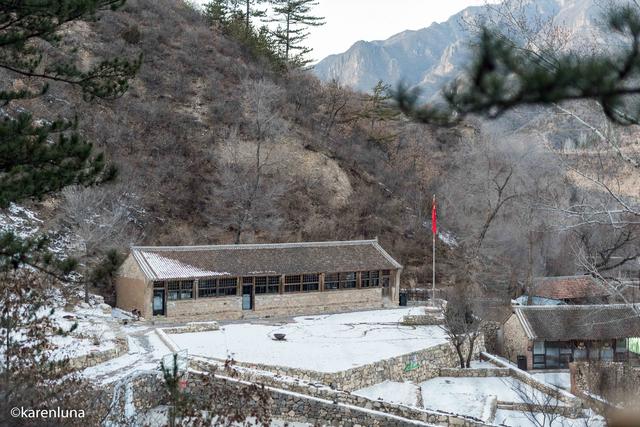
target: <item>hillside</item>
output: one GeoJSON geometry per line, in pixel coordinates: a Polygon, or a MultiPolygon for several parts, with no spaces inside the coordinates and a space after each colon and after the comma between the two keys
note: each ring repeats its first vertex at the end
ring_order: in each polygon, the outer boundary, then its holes
{"type": "MultiPolygon", "coordinates": [[[[460,75],[470,57],[471,44],[474,37],[474,25],[488,19],[493,22],[499,22],[504,19],[495,10],[485,6],[467,8],[441,23],[434,23],[420,30],[403,32],[381,41],[359,41],[344,53],[332,55],[319,62],[314,68],[315,73],[323,82],[337,79],[340,83],[361,91],[370,91],[380,79],[393,86],[402,81],[409,85],[422,88],[424,99],[433,97],[448,82],[460,75]]],[[[530,22],[545,22],[553,18],[555,23],[572,29],[572,39],[577,43],[591,35],[602,9],[600,4],[592,0],[529,0],[522,3],[523,7],[522,14],[530,22]]]]}
{"type": "MultiPolygon", "coordinates": [[[[81,46],[76,55],[87,64],[102,57],[144,55],[143,65],[129,92],[115,101],[82,102],[81,95],[66,85],[54,84],[47,95],[36,100],[11,103],[6,112],[31,111],[37,119],[79,118],[79,132],[120,169],[116,182],[87,190],[72,188],[31,206],[45,221],[44,229],[69,236],[71,252],[90,264],[112,247],[123,253],[130,244],[189,244],[318,240],[340,240],[377,237],[407,268],[407,278],[423,271],[424,255],[431,242],[423,218],[429,207],[429,193],[443,158],[442,140],[458,140],[465,130],[437,131],[399,121],[374,123],[358,117],[369,101],[361,94],[321,84],[306,73],[277,74],[259,60],[250,56],[239,44],[210,28],[199,14],[179,0],[130,0],[122,10],[102,14],[97,22],[76,24],[65,30],[65,45],[81,46]],[[386,132],[400,137],[391,140],[377,138],[386,132]],[[259,185],[253,186],[260,168],[259,185]]],[[[29,81],[16,81],[15,85],[28,85],[29,81]]]]}

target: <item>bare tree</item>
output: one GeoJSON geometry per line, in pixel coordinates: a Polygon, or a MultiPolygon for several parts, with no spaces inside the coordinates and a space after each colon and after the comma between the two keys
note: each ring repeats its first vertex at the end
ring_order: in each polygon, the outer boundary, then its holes
{"type": "Polygon", "coordinates": [[[277,204],[279,197],[286,191],[286,184],[278,172],[273,156],[274,150],[288,127],[278,112],[278,103],[282,95],[281,90],[272,83],[264,80],[248,80],[243,83],[242,106],[247,124],[247,134],[244,139],[237,129],[231,129],[225,137],[225,141],[215,154],[220,172],[220,185],[213,190],[212,202],[221,200],[224,204],[221,209],[216,208],[208,213],[209,219],[228,224],[234,232],[234,243],[240,243],[246,230],[252,228],[256,231],[260,229],[271,229],[278,225],[280,220],[277,214],[277,204]]]}
{"type": "MultiPolygon", "coordinates": [[[[132,225],[135,221],[135,210],[133,206],[133,195],[127,192],[122,185],[110,187],[89,188],[74,186],[65,188],[62,192],[62,199],[58,221],[74,235],[78,244],[76,254],[84,259],[95,256],[99,250],[121,245],[125,239],[131,241],[136,238],[132,225]]],[[[90,281],[85,277],[84,282],[85,302],[89,302],[89,291],[90,281]]]]}
{"type": "Polygon", "coordinates": [[[526,409],[522,411],[531,424],[538,427],[544,427],[563,426],[564,424],[560,414],[561,403],[558,399],[550,394],[538,390],[519,381],[511,381],[511,388],[520,399],[526,409]]]}
{"type": "Polygon", "coordinates": [[[470,285],[465,286],[459,282],[448,296],[448,300],[444,312],[444,323],[442,327],[447,335],[449,341],[453,346],[458,356],[461,368],[469,368],[470,366],[476,340],[481,334],[481,319],[475,314],[474,305],[473,293],[470,285]]]}

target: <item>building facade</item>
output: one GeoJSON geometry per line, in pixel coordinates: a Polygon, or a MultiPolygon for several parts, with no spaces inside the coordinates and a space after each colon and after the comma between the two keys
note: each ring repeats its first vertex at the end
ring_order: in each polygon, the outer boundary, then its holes
{"type": "Polygon", "coordinates": [[[519,357],[526,357],[526,369],[557,369],[568,368],[570,363],[576,361],[629,361],[637,364],[639,356],[630,349],[632,339],[640,336],[640,306],[628,304],[614,304],[610,305],[571,305],[549,306],[516,306],[513,313],[503,326],[503,354],[513,362],[517,362],[519,357]]]}
{"type": "Polygon", "coordinates": [[[401,267],[379,244],[377,240],[358,241],[173,247],[132,247],[116,278],[117,306],[125,310],[139,310],[144,318],[197,319],[240,319],[249,315],[260,317],[282,316],[379,308],[385,305],[398,305],[401,267]]]}

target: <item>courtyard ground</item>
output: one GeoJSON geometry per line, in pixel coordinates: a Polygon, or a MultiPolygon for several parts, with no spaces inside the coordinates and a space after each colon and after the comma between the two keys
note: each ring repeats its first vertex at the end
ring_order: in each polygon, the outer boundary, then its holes
{"type": "Polygon", "coordinates": [[[334,372],[341,371],[435,346],[446,342],[445,332],[438,326],[411,327],[398,324],[404,316],[417,311],[419,308],[407,308],[312,316],[295,317],[289,322],[271,324],[255,323],[229,324],[221,326],[219,331],[173,334],[169,337],[182,349],[187,349],[190,355],[223,359],[231,358],[237,361],[312,370],[320,372],[334,372]],[[286,341],[274,340],[275,333],[285,334],[286,341]]]}

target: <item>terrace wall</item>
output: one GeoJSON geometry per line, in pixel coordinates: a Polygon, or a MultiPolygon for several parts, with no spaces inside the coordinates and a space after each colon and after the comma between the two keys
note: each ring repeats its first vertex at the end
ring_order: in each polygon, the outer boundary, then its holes
{"type": "MultiPolygon", "coordinates": [[[[354,391],[387,381],[403,381],[422,382],[440,375],[441,368],[453,368],[458,366],[458,357],[453,347],[448,342],[422,350],[383,360],[378,361],[362,366],[338,372],[322,372],[286,367],[244,362],[233,362],[239,366],[265,371],[269,371],[277,375],[298,378],[307,382],[315,382],[327,385],[334,389],[349,391],[354,391]]],[[[480,352],[484,351],[484,343],[480,336],[476,341],[474,352],[474,359],[478,358],[480,352]]]]}
{"type": "MultiPolygon", "coordinates": [[[[261,382],[270,398],[269,406],[272,417],[290,422],[303,422],[318,425],[345,426],[426,426],[436,424],[442,426],[473,427],[488,426],[479,420],[467,417],[433,411],[422,410],[415,408],[378,401],[331,390],[323,390],[309,394],[312,388],[302,386],[294,387],[297,391],[275,387],[261,382]]],[[[120,422],[136,423],[131,419],[122,419],[124,405],[133,405],[137,412],[141,413],[162,404],[167,404],[168,397],[160,375],[148,374],[136,377],[129,383],[121,386],[124,390],[115,390],[116,404],[112,412],[120,422]],[[126,403],[127,392],[131,398],[126,403]]],[[[240,395],[240,389],[256,383],[252,381],[199,372],[190,372],[186,390],[194,397],[203,399],[203,408],[216,409],[211,407],[212,400],[207,390],[213,380],[220,393],[231,395],[240,395]]],[[[251,405],[256,404],[252,399],[246,402],[246,412],[251,412],[251,405]]],[[[226,404],[221,400],[220,405],[226,404]]]]}

